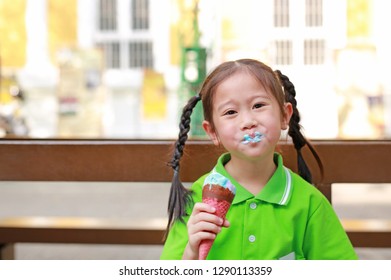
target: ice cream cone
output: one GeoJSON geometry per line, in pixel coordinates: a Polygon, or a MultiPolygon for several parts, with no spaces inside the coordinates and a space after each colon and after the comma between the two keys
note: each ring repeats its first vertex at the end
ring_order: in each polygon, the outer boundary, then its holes
{"type": "MultiPolygon", "coordinates": [[[[225,177],[218,173],[213,172],[205,180],[202,193],[202,201],[214,207],[216,210],[215,214],[221,218],[225,219],[227,213],[230,207],[232,202],[235,195],[235,188],[229,180],[225,177]]],[[[199,260],[205,260],[213,244],[213,240],[207,239],[201,241],[199,248],[199,260]]]]}

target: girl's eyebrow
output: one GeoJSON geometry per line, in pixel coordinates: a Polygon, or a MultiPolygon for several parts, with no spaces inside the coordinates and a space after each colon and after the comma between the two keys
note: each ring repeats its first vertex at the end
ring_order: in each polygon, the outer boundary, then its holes
{"type": "MultiPolygon", "coordinates": [[[[254,102],[254,100],[259,99],[267,100],[271,100],[271,96],[269,94],[265,93],[266,94],[260,94],[254,95],[250,100],[249,98],[249,102],[254,102]]],[[[230,99],[226,101],[225,101],[217,106],[217,111],[220,111],[223,110],[225,107],[236,104],[235,103],[235,101],[230,99]]]]}
{"type": "Polygon", "coordinates": [[[217,111],[220,111],[227,106],[228,106],[234,103],[234,101],[230,100],[228,100],[222,103],[217,106],[217,111]]]}
{"type": "Polygon", "coordinates": [[[261,94],[253,96],[250,100],[250,102],[254,102],[253,101],[258,99],[267,100],[271,100],[271,98],[270,94],[261,94]]]}

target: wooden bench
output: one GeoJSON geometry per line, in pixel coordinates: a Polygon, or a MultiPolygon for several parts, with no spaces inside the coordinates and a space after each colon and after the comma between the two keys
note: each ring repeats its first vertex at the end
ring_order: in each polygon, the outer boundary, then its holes
{"type": "MultiPolygon", "coordinates": [[[[31,181],[126,182],[170,182],[172,173],[166,164],[170,157],[173,147],[173,141],[92,140],[13,140],[1,139],[0,144],[0,181],[31,181]]],[[[14,258],[13,243],[74,243],[97,244],[162,244],[166,223],[166,219],[132,220],[122,220],[75,217],[9,217],[0,219],[0,259],[14,258]]],[[[332,183],[391,183],[391,141],[312,141],[322,158],[325,171],[323,182],[319,184],[320,174],[314,173],[314,181],[318,188],[332,201],[332,183]]],[[[387,220],[341,220],[352,242],[355,247],[391,247],[391,222],[387,220]]],[[[184,182],[192,182],[213,167],[217,158],[222,151],[216,148],[209,141],[188,141],[183,159],[181,175],[184,182]]],[[[296,171],[296,156],[291,143],[281,143],[280,150],[284,157],[284,164],[296,171]]],[[[310,164],[317,171],[315,163],[305,149],[304,153],[310,164]]]]}

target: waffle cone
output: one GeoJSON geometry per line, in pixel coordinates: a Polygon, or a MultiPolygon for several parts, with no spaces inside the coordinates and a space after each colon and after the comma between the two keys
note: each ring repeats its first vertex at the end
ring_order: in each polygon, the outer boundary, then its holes
{"type": "MultiPolygon", "coordinates": [[[[203,203],[206,203],[214,207],[216,210],[215,214],[224,220],[231,205],[234,195],[230,190],[221,186],[217,185],[210,185],[212,186],[207,186],[203,188],[203,203]]],[[[201,241],[199,248],[199,260],[205,260],[213,244],[214,240],[206,239],[201,241]]]]}

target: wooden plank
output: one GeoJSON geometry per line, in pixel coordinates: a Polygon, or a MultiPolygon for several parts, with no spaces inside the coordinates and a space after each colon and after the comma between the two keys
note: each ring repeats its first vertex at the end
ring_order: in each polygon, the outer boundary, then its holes
{"type": "Polygon", "coordinates": [[[68,243],[103,244],[151,245],[158,245],[163,244],[166,223],[166,219],[125,220],[70,217],[16,217],[0,219],[0,239],[2,243],[18,243],[22,242],[33,243],[68,243]]]}
{"type": "Polygon", "coordinates": [[[7,243],[56,243],[107,244],[140,245],[159,245],[163,244],[164,231],[146,229],[142,230],[130,229],[116,229],[98,228],[94,229],[76,228],[68,229],[52,227],[44,228],[22,228],[0,228],[0,233],[2,242],[7,243]]]}
{"type": "MultiPolygon", "coordinates": [[[[171,180],[172,171],[166,164],[170,159],[173,148],[173,141],[139,141],[91,140],[0,140],[0,180],[7,181],[94,181],[167,182],[171,180]]],[[[391,165],[391,141],[312,141],[318,151],[324,163],[324,184],[339,183],[391,183],[391,173],[388,169],[391,165]]],[[[223,150],[215,148],[209,141],[189,141],[185,148],[181,171],[182,180],[190,183],[213,167],[217,158],[223,150]]],[[[285,165],[296,171],[296,156],[292,144],[281,142],[279,150],[283,153],[285,165]]],[[[318,183],[321,179],[315,163],[305,148],[304,153],[310,165],[314,171],[314,182],[318,183]]]]}
{"type": "Polygon", "coordinates": [[[44,140],[40,141],[34,140],[19,141],[0,141],[0,156],[2,160],[0,164],[0,180],[21,181],[130,181],[134,182],[145,181],[170,181],[169,169],[166,165],[169,147],[168,143],[150,142],[145,142],[97,141],[66,141],[44,140]]]}
{"type": "Polygon", "coordinates": [[[391,248],[391,232],[378,232],[372,231],[354,232],[350,232],[348,231],[347,233],[354,247],[359,247],[380,248],[391,248]]]}
{"type": "MultiPolygon", "coordinates": [[[[387,140],[377,141],[354,141],[337,140],[333,141],[313,141],[312,143],[320,155],[324,166],[324,177],[322,183],[326,184],[339,183],[391,183],[391,141],[387,140]]],[[[287,156],[283,158],[288,166],[295,166],[295,156],[291,145],[283,145],[282,150],[287,152],[287,156]]],[[[304,154],[310,166],[315,172],[316,170],[316,164],[313,158],[309,155],[309,151],[305,147],[304,154]]],[[[320,182],[320,173],[314,172],[314,179],[315,183],[320,182]]]]}
{"type": "Polygon", "coordinates": [[[341,222],[349,237],[354,247],[358,247],[391,248],[391,221],[382,219],[342,219],[341,222]]]}
{"type": "MultiPolygon", "coordinates": [[[[10,244],[23,242],[32,243],[75,243],[96,244],[157,245],[162,245],[166,224],[166,219],[149,219],[139,220],[111,219],[86,218],[78,217],[16,217],[14,218],[6,218],[0,219],[0,230],[1,242],[10,244]]],[[[348,220],[342,219],[342,223],[352,242],[355,247],[373,247],[382,248],[386,247],[391,248],[391,221],[378,219],[366,219],[348,220]]]]}
{"type": "Polygon", "coordinates": [[[15,253],[14,244],[10,243],[8,244],[0,244],[0,260],[11,260],[15,259],[15,253]]]}

